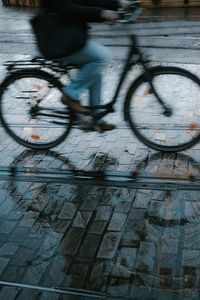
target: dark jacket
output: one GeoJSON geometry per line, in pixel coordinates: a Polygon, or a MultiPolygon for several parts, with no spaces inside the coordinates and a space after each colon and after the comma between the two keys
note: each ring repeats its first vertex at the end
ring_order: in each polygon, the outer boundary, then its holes
{"type": "Polygon", "coordinates": [[[99,22],[104,21],[101,17],[101,13],[103,9],[117,10],[118,6],[118,0],[41,0],[41,13],[37,20],[33,20],[32,24],[36,34],[40,51],[48,58],[56,58],[66,56],[74,53],[82,48],[87,40],[88,30],[87,22],[99,22]]]}

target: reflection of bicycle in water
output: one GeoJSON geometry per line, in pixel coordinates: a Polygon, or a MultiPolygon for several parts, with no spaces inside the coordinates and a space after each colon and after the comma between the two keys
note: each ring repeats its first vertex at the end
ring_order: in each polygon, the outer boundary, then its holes
{"type": "MultiPolygon", "coordinates": [[[[193,170],[192,174],[199,174],[199,163],[190,157],[182,154],[156,153],[138,162],[132,171],[138,184],[143,177],[152,174],[152,180],[159,176],[169,175],[171,181],[175,181],[171,189],[160,188],[159,181],[153,190],[147,183],[146,190],[141,185],[136,188],[116,188],[114,180],[107,186],[96,186],[96,182],[90,180],[90,185],[86,186],[84,181],[77,185],[75,179],[72,185],[63,185],[54,181],[53,184],[46,183],[42,186],[33,184],[27,187],[26,197],[17,198],[23,191],[22,185],[16,181],[20,171],[26,164],[28,173],[25,180],[29,181],[31,173],[30,164],[36,175],[49,168],[58,168],[62,165],[73,170],[72,174],[76,175],[77,168],[64,156],[52,151],[24,151],[21,155],[15,158],[10,167],[16,171],[10,179],[9,185],[10,195],[16,197],[16,215],[20,211],[30,217],[36,214],[36,222],[30,230],[35,239],[44,241],[43,231],[46,237],[63,234],[63,241],[51,239],[55,243],[47,244],[40,248],[41,243],[36,242],[37,248],[34,246],[34,252],[24,258],[28,261],[27,269],[32,268],[36,269],[44,263],[51,262],[54,255],[59,258],[52,267],[71,280],[67,286],[73,287],[75,281],[81,286],[74,286],[95,292],[102,293],[102,299],[135,299],[140,295],[140,299],[160,299],[160,293],[167,293],[168,299],[176,298],[183,299],[183,293],[192,293],[194,288],[199,294],[199,265],[196,261],[196,256],[188,255],[198,252],[198,239],[199,231],[200,217],[198,213],[199,209],[199,192],[188,190],[186,186],[190,184],[190,176],[183,171],[184,167],[193,170]],[[94,240],[93,247],[88,243],[88,236],[96,237],[97,229],[104,228],[104,235],[113,234],[108,225],[111,219],[105,221],[106,215],[99,215],[104,206],[113,215],[122,213],[126,221],[119,221],[115,224],[120,226],[121,222],[125,222],[124,228],[116,234],[121,237],[115,253],[111,258],[106,258],[98,251],[90,251],[98,245],[98,240],[94,240]],[[73,271],[80,259],[74,260],[75,252],[69,249],[77,241],[80,245],[81,264],[90,264],[85,282],[79,281],[73,271]],[[176,163],[172,171],[168,168],[168,174],[162,173],[174,154],[176,163]],[[183,183],[180,191],[177,187],[176,181],[180,182],[182,178],[183,183]],[[162,156],[162,167],[155,172],[155,167],[159,165],[162,156]],[[76,229],[85,235],[74,236],[76,229]],[[115,288],[118,289],[118,294],[115,298],[115,288]],[[70,262],[71,268],[64,267],[70,262]],[[102,227],[95,227],[98,223],[102,227]]],[[[60,277],[50,271],[51,286],[65,286],[59,282],[60,277]]],[[[15,282],[21,281],[20,272],[17,272],[18,276],[15,282]]],[[[33,247],[31,242],[27,248],[33,247]]],[[[21,225],[28,219],[23,219],[21,225]]]]}
{"type": "MultiPolygon", "coordinates": [[[[60,103],[62,84],[57,75],[65,74],[73,67],[64,65],[54,61],[48,61],[43,58],[35,58],[31,61],[20,61],[13,63],[8,63],[9,74],[2,83],[0,87],[0,117],[3,125],[9,135],[22,145],[35,149],[48,149],[56,146],[64,140],[69,133],[71,128],[79,124],[82,129],[89,130],[93,130],[97,129],[97,121],[108,114],[114,112],[114,104],[116,104],[121,87],[127,75],[133,66],[137,64],[141,65],[143,72],[136,80],[132,82],[126,96],[123,109],[125,118],[133,132],[139,140],[149,147],[161,151],[181,151],[193,146],[200,140],[200,134],[198,125],[200,116],[199,111],[200,80],[195,76],[182,68],[162,66],[150,67],[137,46],[135,35],[131,35],[131,46],[115,93],[111,102],[97,107],[90,108],[91,112],[88,116],[73,113],[60,103]],[[92,109],[99,109],[99,113],[93,116],[92,109]]],[[[135,19],[140,15],[137,7],[134,17],[135,19]]],[[[127,23],[132,19],[130,18],[127,23]]]]}

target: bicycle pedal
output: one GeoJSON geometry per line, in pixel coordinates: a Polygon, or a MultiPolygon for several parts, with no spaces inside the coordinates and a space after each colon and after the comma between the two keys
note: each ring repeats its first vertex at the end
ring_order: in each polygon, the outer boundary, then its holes
{"type": "Polygon", "coordinates": [[[89,130],[93,129],[95,121],[94,123],[94,121],[93,117],[89,115],[81,114],[83,113],[78,113],[76,114],[78,123],[81,129],[85,130],[89,130]]]}
{"type": "Polygon", "coordinates": [[[84,128],[83,128],[79,126],[80,129],[85,132],[92,132],[96,130],[93,128],[86,128],[88,129],[84,128]]]}
{"type": "Polygon", "coordinates": [[[104,132],[100,127],[98,124],[96,124],[93,126],[93,130],[99,132],[99,133],[103,133],[104,132]]]}
{"type": "Polygon", "coordinates": [[[79,128],[85,132],[91,132],[95,131],[101,133],[105,132],[101,129],[100,128],[98,125],[94,125],[93,127],[88,128],[84,128],[79,125],[79,128]]]}

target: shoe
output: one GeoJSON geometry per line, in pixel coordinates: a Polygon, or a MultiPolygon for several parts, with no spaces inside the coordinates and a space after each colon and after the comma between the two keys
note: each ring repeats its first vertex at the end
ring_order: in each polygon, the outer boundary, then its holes
{"type": "Polygon", "coordinates": [[[114,129],[117,127],[115,125],[107,123],[108,122],[103,122],[99,124],[98,123],[98,127],[99,127],[101,131],[109,131],[114,129]]]}
{"type": "Polygon", "coordinates": [[[86,108],[81,105],[79,101],[71,99],[71,98],[64,94],[63,95],[61,98],[61,102],[64,104],[69,106],[71,110],[76,111],[74,112],[85,113],[89,113],[89,112],[86,108]]]}

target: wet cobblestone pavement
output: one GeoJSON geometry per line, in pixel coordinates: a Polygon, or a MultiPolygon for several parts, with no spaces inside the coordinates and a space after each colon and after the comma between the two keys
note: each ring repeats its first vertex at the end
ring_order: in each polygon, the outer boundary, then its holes
{"type": "MultiPolygon", "coordinates": [[[[119,126],[115,131],[105,134],[100,134],[95,132],[87,133],[74,129],[63,143],[50,151],[34,151],[28,150],[14,142],[0,126],[0,300],[40,300],[91,299],[176,300],[191,299],[198,300],[200,296],[200,188],[199,180],[200,170],[199,144],[183,153],[158,153],[147,148],[136,139],[123,121],[122,104],[124,93],[129,81],[141,71],[137,67],[129,77],[120,96],[119,105],[116,112],[108,118],[119,126]],[[93,172],[86,178],[80,171],[93,172]]],[[[108,99],[118,77],[122,63],[114,61],[106,70],[104,82],[105,86],[103,98],[108,99]]],[[[185,68],[200,76],[199,65],[184,65],[174,64],[185,68]]],[[[12,56],[5,54],[0,54],[0,66],[12,56]]],[[[23,55],[13,55],[11,59],[16,60],[30,57],[23,55]]],[[[0,67],[1,79],[5,76],[5,68],[0,67]]]]}
{"type": "MultiPolygon", "coordinates": [[[[102,298],[113,299],[115,295],[120,299],[173,299],[185,299],[188,295],[192,299],[199,299],[199,227],[200,221],[198,212],[200,195],[198,186],[196,191],[188,191],[185,186],[180,190],[173,189],[169,190],[156,189],[150,190],[146,184],[146,189],[118,188],[111,182],[109,187],[96,186],[94,179],[90,185],[30,182],[16,181],[11,178],[1,182],[0,223],[0,230],[1,280],[16,283],[27,284],[43,287],[66,287],[83,289],[102,292],[102,298]]],[[[152,173],[153,177],[166,175],[176,178],[185,174],[186,184],[191,183],[190,173],[199,175],[199,162],[183,154],[171,154],[149,153],[148,157],[142,160],[138,158],[132,166],[132,170],[136,172],[138,176],[152,173]]],[[[52,167],[56,169],[75,169],[74,163],[69,160],[68,156],[60,155],[54,151],[38,152],[24,150],[18,157],[13,158],[12,167],[38,168],[38,172],[44,168],[52,167]]],[[[82,296],[69,296],[53,293],[34,291],[28,289],[4,287],[1,291],[0,299],[86,299],[82,296]]],[[[117,162],[110,153],[94,157],[91,163],[91,170],[96,169],[102,159],[107,162],[107,167],[112,166],[117,162]]]]}

